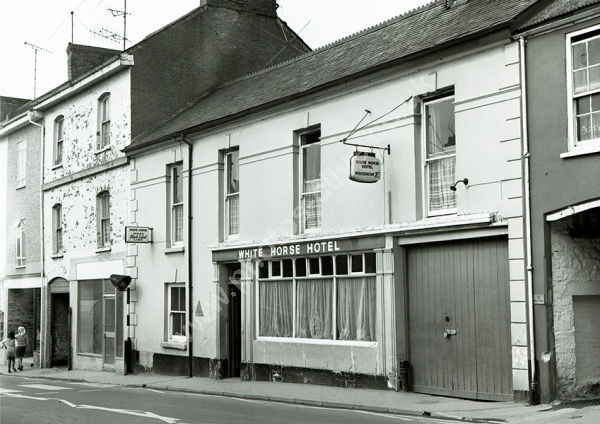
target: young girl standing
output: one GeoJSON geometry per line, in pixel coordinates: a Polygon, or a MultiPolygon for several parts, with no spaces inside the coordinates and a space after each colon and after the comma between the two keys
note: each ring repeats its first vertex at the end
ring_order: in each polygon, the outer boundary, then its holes
{"type": "Polygon", "coordinates": [[[13,331],[9,331],[6,339],[1,342],[2,347],[6,348],[7,350],[8,369],[8,373],[11,373],[11,366],[14,373],[17,371],[15,367],[15,358],[16,344],[15,335],[13,331]]]}
{"type": "Polygon", "coordinates": [[[18,364],[17,367],[19,371],[23,371],[23,367],[22,362],[25,351],[28,343],[28,339],[25,328],[23,326],[19,326],[16,336],[15,335],[16,356],[18,364]]]}

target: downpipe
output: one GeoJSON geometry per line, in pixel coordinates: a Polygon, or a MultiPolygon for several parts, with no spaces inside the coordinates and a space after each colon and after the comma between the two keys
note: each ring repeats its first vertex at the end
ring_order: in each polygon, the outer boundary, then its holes
{"type": "Polygon", "coordinates": [[[188,211],[187,244],[186,248],[187,252],[187,264],[188,272],[187,281],[188,303],[188,314],[187,318],[188,332],[188,377],[193,377],[193,321],[192,316],[193,312],[193,308],[192,259],[192,222],[193,218],[192,211],[192,164],[193,144],[186,140],[185,135],[182,135],[180,140],[188,146],[188,167],[187,171],[188,179],[188,194],[187,199],[188,211]]]}

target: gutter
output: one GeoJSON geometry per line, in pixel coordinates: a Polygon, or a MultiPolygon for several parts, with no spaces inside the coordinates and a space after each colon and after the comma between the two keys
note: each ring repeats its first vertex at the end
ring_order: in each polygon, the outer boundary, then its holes
{"type": "Polygon", "coordinates": [[[524,188],[523,204],[525,233],[526,267],[527,282],[529,349],[530,347],[529,357],[530,361],[529,372],[530,381],[529,400],[530,404],[536,405],[540,403],[539,390],[539,377],[537,369],[537,361],[535,347],[534,309],[533,288],[532,244],[531,229],[530,169],[530,157],[528,137],[527,100],[526,71],[526,58],[525,53],[526,41],[522,35],[519,39],[521,91],[522,135],[522,144],[523,148],[522,163],[524,178],[523,184],[524,188]]]}
{"type": "MultiPolygon", "coordinates": [[[[28,113],[27,118],[29,123],[34,125],[40,128],[40,188],[39,192],[40,200],[40,280],[40,292],[41,298],[40,303],[40,334],[43,334],[45,326],[45,314],[42,308],[44,296],[43,292],[44,288],[45,268],[44,228],[44,192],[41,190],[44,183],[44,166],[45,162],[44,155],[44,148],[45,130],[44,125],[34,122],[33,119],[42,119],[44,115],[32,108],[28,113]]],[[[46,337],[40,337],[40,369],[44,363],[45,355],[46,337]]]]}
{"type": "Polygon", "coordinates": [[[193,305],[192,262],[192,222],[193,218],[192,211],[192,164],[193,144],[186,140],[185,135],[182,135],[180,140],[188,146],[188,168],[187,172],[188,176],[188,194],[187,198],[188,212],[187,239],[187,244],[186,248],[187,254],[187,266],[188,270],[187,283],[188,309],[187,323],[188,327],[187,337],[188,343],[188,377],[193,377],[193,320],[192,316],[193,312],[193,305]]]}

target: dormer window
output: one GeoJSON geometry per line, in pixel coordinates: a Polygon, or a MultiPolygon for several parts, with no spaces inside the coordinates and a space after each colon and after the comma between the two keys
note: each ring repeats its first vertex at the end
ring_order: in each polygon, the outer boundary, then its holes
{"type": "Polygon", "coordinates": [[[98,103],[98,119],[97,142],[97,149],[99,150],[103,149],[110,144],[110,93],[105,93],[99,98],[98,103]]]}

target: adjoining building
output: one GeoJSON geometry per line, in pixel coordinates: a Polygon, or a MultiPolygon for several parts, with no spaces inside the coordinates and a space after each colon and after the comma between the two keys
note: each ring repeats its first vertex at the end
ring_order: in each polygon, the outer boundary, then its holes
{"type": "Polygon", "coordinates": [[[530,389],[523,222],[522,115],[519,43],[511,38],[511,23],[535,1],[486,1],[452,2],[438,1],[290,61],[225,83],[168,121],[132,141],[125,151],[130,161],[131,193],[135,210],[129,224],[152,227],[154,242],[129,249],[127,261],[136,268],[136,363],[139,369],[247,379],[416,390],[420,392],[480,399],[514,399],[530,389]],[[372,180],[370,185],[347,180],[351,165],[357,178],[372,180]]]}
{"type": "Polygon", "coordinates": [[[556,0],[546,5],[521,23],[516,35],[522,37],[525,56],[529,155],[528,163],[531,219],[531,249],[530,276],[533,280],[536,338],[535,348],[542,401],[546,402],[558,397],[574,397],[597,396],[600,379],[600,261],[600,57],[600,1],[580,1],[556,0]]]}

